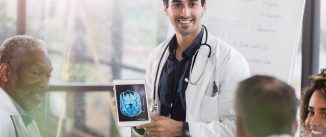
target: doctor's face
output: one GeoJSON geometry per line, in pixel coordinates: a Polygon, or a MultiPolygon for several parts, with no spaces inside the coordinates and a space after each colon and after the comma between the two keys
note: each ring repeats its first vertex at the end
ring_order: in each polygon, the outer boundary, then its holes
{"type": "Polygon", "coordinates": [[[202,5],[201,1],[199,0],[169,0],[168,5],[164,5],[164,11],[165,15],[169,17],[172,25],[173,25],[176,32],[184,36],[187,35],[195,33],[199,33],[201,29],[201,22],[203,15],[206,11],[206,4],[202,5]]]}
{"type": "Polygon", "coordinates": [[[11,62],[10,63],[12,70],[10,78],[8,82],[11,88],[10,90],[13,92],[13,98],[23,109],[27,110],[31,110],[38,106],[41,102],[43,100],[44,94],[48,87],[49,78],[51,74],[52,70],[52,66],[49,58],[47,54],[43,50],[39,49],[34,49],[25,51],[11,62]]]}
{"type": "Polygon", "coordinates": [[[311,97],[309,102],[308,113],[307,117],[305,121],[305,127],[309,137],[326,137],[326,99],[319,89],[318,91],[315,91],[311,97]]]}

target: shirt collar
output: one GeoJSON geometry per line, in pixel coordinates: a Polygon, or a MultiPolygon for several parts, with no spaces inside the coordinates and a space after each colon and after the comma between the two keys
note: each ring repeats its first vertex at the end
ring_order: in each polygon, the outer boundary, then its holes
{"type": "Polygon", "coordinates": [[[9,96],[13,103],[16,108],[21,116],[23,121],[25,122],[23,123],[27,126],[32,123],[33,120],[35,119],[34,114],[32,111],[26,111],[13,99],[9,96]]]}
{"type": "MultiPolygon", "coordinates": [[[[182,54],[183,58],[188,58],[192,57],[192,56],[199,47],[201,43],[204,31],[203,27],[202,27],[200,32],[197,36],[194,41],[182,54]]],[[[169,44],[169,52],[174,54],[175,54],[175,46],[177,42],[176,35],[174,35],[170,41],[169,44]]]]}

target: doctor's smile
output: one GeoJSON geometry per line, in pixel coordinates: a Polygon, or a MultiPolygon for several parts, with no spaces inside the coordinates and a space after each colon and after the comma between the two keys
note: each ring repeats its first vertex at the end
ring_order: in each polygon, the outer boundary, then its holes
{"type": "Polygon", "coordinates": [[[182,24],[182,27],[190,27],[188,26],[192,24],[194,20],[190,18],[180,18],[176,20],[178,21],[181,26],[182,24]]]}
{"type": "Polygon", "coordinates": [[[310,135],[310,137],[326,137],[326,133],[318,130],[311,130],[310,135]]]}

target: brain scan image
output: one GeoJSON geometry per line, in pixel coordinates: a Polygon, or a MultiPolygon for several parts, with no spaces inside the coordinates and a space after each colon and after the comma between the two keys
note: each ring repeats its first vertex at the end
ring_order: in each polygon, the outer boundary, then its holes
{"type": "Polygon", "coordinates": [[[142,112],[142,107],[140,95],[136,92],[128,90],[126,91],[121,93],[120,96],[120,107],[122,114],[128,117],[134,117],[138,115],[142,112]]]}

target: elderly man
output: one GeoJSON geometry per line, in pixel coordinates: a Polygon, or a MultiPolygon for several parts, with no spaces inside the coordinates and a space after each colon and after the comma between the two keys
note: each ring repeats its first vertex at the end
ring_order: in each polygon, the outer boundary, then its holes
{"type": "Polygon", "coordinates": [[[297,101],[294,90],[291,86],[275,78],[268,76],[263,76],[257,75],[245,80],[240,83],[236,93],[236,107],[237,123],[238,137],[292,137],[296,127],[296,117],[297,101]]]}
{"type": "Polygon", "coordinates": [[[35,38],[27,36],[15,36],[5,40],[0,49],[0,56],[1,54],[0,63],[0,101],[1,99],[0,108],[0,137],[39,137],[40,133],[33,117],[33,110],[38,107],[44,96],[44,91],[48,89],[48,84],[50,76],[51,76],[52,68],[51,62],[45,48],[44,42],[35,38]]]}

